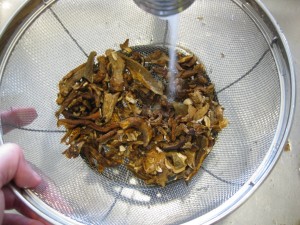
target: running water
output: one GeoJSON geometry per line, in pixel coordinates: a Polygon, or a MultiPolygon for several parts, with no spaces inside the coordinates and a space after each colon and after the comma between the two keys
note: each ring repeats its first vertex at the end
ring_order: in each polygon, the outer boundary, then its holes
{"type": "Polygon", "coordinates": [[[168,29],[169,33],[168,37],[169,49],[169,68],[168,80],[169,78],[168,92],[167,96],[169,101],[172,102],[174,101],[176,93],[176,86],[175,79],[178,72],[176,66],[177,57],[176,50],[176,45],[178,37],[179,14],[177,14],[161,19],[167,20],[168,24],[168,29]]]}

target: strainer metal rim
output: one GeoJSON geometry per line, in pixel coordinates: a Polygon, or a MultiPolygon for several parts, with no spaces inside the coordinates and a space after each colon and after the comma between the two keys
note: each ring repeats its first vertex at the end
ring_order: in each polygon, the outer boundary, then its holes
{"type": "MultiPolygon", "coordinates": [[[[292,54],[289,47],[288,42],[282,30],[271,13],[267,8],[261,1],[262,0],[254,1],[256,3],[271,22],[278,35],[278,37],[282,42],[286,55],[290,72],[291,98],[290,100],[289,117],[284,130],[280,125],[283,121],[283,104],[281,105],[280,114],[280,118],[278,124],[277,130],[275,136],[282,136],[279,144],[278,139],[274,138],[274,140],[270,148],[271,150],[273,147],[273,154],[267,155],[259,167],[256,171],[247,182],[243,185],[241,189],[237,192],[223,204],[205,215],[183,224],[185,225],[192,224],[211,224],[218,221],[226,216],[231,213],[243,204],[260,186],[265,180],[271,172],[277,163],[279,158],[286,143],[291,129],[295,111],[296,97],[296,79],[294,66],[292,58],[292,54]],[[274,143],[276,139],[278,141],[275,143],[274,143]]],[[[281,77],[287,74],[280,74],[281,77]]],[[[248,1],[246,0],[245,3],[253,1],[248,1]]],[[[283,102],[283,98],[281,98],[281,102],[283,102]]]]}
{"type": "MultiPolygon", "coordinates": [[[[281,154],[291,129],[295,109],[296,97],[296,80],[294,67],[292,59],[292,55],[286,38],[276,21],[264,4],[259,0],[256,1],[252,0],[244,1],[242,0],[243,4],[253,4],[258,7],[261,11],[270,21],[273,28],[278,36],[278,39],[282,45],[285,54],[287,66],[289,70],[289,83],[287,84],[290,89],[290,96],[289,102],[285,102],[284,98],[286,86],[281,85],[282,90],[280,116],[275,136],[279,139],[274,138],[273,142],[270,147],[268,153],[259,167],[249,180],[244,184],[238,192],[237,192],[223,204],[206,214],[184,224],[210,224],[217,221],[232,212],[244,203],[264,181],[273,169],[281,154]],[[284,108],[283,106],[288,106],[288,108],[284,108]]],[[[57,211],[53,209],[43,202],[29,190],[23,190],[18,188],[13,185],[9,185],[16,195],[30,208],[39,215],[54,224],[81,224],[81,223],[65,216],[57,211]],[[40,208],[35,207],[33,203],[38,204],[40,208]]],[[[10,41],[9,47],[5,51],[0,68],[0,74],[3,74],[3,66],[6,62],[15,43],[25,30],[21,29],[14,35],[14,39],[10,41]]],[[[0,40],[10,23],[26,6],[31,0],[25,0],[24,2],[5,24],[4,27],[0,33],[0,40]]],[[[35,17],[34,15],[41,13],[36,11],[22,27],[23,28],[29,25],[35,17]]],[[[41,3],[45,5],[38,10],[40,11],[57,0],[51,0],[42,2],[41,3]]],[[[0,134],[0,144],[4,143],[0,134]]],[[[286,74],[280,74],[280,76],[284,76],[286,74]]]]}

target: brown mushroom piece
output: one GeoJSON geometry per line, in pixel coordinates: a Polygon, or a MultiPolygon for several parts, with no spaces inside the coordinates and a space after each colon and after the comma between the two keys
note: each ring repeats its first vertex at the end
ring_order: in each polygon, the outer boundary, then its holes
{"type": "Polygon", "coordinates": [[[120,44],[120,47],[123,53],[127,54],[131,54],[133,50],[131,50],[133,49],[129,47],[129,39],[125,39],[127,40],[122,44],[120,44]]]}
{"type": "Polygon", "coordinates": [[[95,82],[102,82],[105,78],[108,72],[107,71],[107,67],[108,61],[106,57],[104,56],[99,56],[98,58],[97,56],[98,65],[98,69],[97,76],[95,78],[95,82]]]}
{"type": "Polygon", "coordinates": [[[72,89],[73,85],[78,81],[84,76],[85,66],[87,64],[82,64],[68,73],[69,74],[65,75],[59,83],[59,92],[57,100],[57,104],[61,104],[64,99],[65,95],[66,97],[72,89]]]}
{"type": "Polygon", "coordinates": [[[184,70],[186,71],[182,71],[179,75],[180,78],[186,79],[191,77],[197,74],[198,72],[194,70],[184,70]]]}
{"type": "Polygon", "coordinates": [[[148,125],[144,119],[137,117],[130,117],[120,122],[120,127],[123,129],[127,129],[132,127],[135,128],[141,132],[143,136],[143,140],[144,144],[143,145],[144,147],[148,145],[153,135],[152,129],[150,125],[148,125]]]}
{"type": "Polygon", "coordinates": [[[188,55],[186,56],[181,57],[178,59],[178,63],[181,64],[187,63],[195,57],[192,55],[188,55]]]}
{"type": "Polygon", "coordinates": [[[124,81],[123,74],[125,67],[125,63],[118,53],[112,50],[108,50],[107,49],[106,54],[112,67],[112,75],[110,79],[110,81],[111,89],[115,92],[119,92],[123,90],[124,85],[124,81]]]}
{"type": "Polygon", "coordinates": [[[164,167],[165,157],[165,153],[161,152],[156,151],[158,150],[152,149],[146,154],[144,161],[143,159],[143,168],[147,174],[157,174],[157,172],[162,172],[162,167],[164,167]]]}
{"type": "Polygon", "coordinates": [[[176,140],[175,142],[167,143],[162,142],[160,145],[161,148],[165,151],[179,151],[184,145],[186,141],[184,140],[176,140]]]}
{"type": "Polygon", "coordinates": [[[186,161],[188,166],[192,169],[196,168],[195,167],[195,159],[196,153],[192,151],[184,151],[184,155],[187,157],[186,161]]]}
{"type": "Polygon", "coordinates": [[[163,85],[160,81],[156,81],[151,74],[147,69],[137,62],[124,55],[120,53],[118,53],[119,56],[123,58],[126,62],[126,65],[132,75],[133,79],[137,80],[141,83],[147,88],[152,91],[156,94],[161,95],[163,95],[163,85]]]}
{"type": "Polygon", "coordinates": [[[195,121],[202,119],[208,111],[209,109],[209,104],[207,103],[206,102],[204,106],[199,108],[195,113],[193,117],[195,121]]]}
{"type": "Polygon", "coordinates": [[[218,101],[214,87],[206,73],[204,65],[193,55],[177,52],[178,59],[175,64],[178,71],[176,87],[176,95],[173,101],[168,101],[167,95],[168,69],[169,58],[166,52],[161,48],[147,54],[137,51],[129,46],[129,39],[120,45],[121,51],[107,50],[104,55],[96,56],[96,52],[91,52],[86,62],[63,76],[58,85],[59,91],[56,101],[58,105],[58,109],[55,114],[57,118],[57,125],[65,127],[66,133],[61,137],[61,142],[67,145],[67,149],[62,153],[68,158],[82,157],[89,166],[95,169],[100,173],[111,167],[124,166],[135,176],[149,185],[159,185],[163,187],[172,180],[181,179],[188,181],[199,171],[204,160],[215,144],[218,133],[228,125],[228,121],[224,116],[224,109],[218,101]]]}
{"type": "Polygon", "coordinates": [[[195,160],[195,166],[194,170],[190,173],[188,175],[185,179],[187,181],[189,181],[199,170],[203,162],[207,156],[209,154],[206,151],[202,150],[203,151],[199,151],[196,153],[195,160]]]}
{"type": "Polygon", "coordinates": [[[97,54],[95,51],[92,51],[88,57],[87,63],[86,63],[84,71],[83,77],[89,81],[91,83],[95,82],[94,81],[94,77],[97,75],[94,73],[94,60],[97,54]]]}
{"type": "Polygon", "coordinates": [[[112,93],[105,92],[104,95],[104,99],[103,103],[102,108],[103,117],[106,123],[109,122],[112,117],[114,110],[115,107],[119,97],[120,93],[110,94],[112,93]]]}
{"type": "Polygon", "coordinates": [[[187,156],[184,155],[184,154],[176,152],[169,152],[168,154],[167,152],[167,157],[165,161],[165,163],[166,167],[176,174],[177,174],[184,171],[187,165],[186,158],[187,160],[187,156]]]}
{"type": "Polygon", "coordinates": [[[166,66],[168,61],[169,61],[169,57],[166,54],[166,53],[158,49],[159,50],[156,50],[148,56],[148,60],[153,64],[161,66],[166,66]]]}
{"type": "Polygon", "coordinates": [[[188,106],[182,103],[177,102],[173,102],[172,105],[174,107],[175,113],[176,116],[180,116],[178,115],[184,116],[188,114],[188,106]]]}

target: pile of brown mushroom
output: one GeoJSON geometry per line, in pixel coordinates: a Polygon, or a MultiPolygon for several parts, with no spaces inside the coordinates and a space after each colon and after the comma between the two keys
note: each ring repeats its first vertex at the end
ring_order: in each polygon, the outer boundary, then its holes
{"type": "Polygon", "coordinates": [[[90,53],[87,62],[79,66],[65,75],[59,83],[59,91],[57,101],[59,108],[56,114],[58,121],[58,126],[64,126],[67,130],[62,140],[69,148],[63,152],[69,158],[74,158],[80,155],[86,159],[92,167],[96,168],[100,173],[109,167],[114,167],[124,164],[130,171],[147,184],[156,184],[164,186],[171,180],[183,179],[188,181],[196,174],[205,158],[209,153],[215,143],[217,135],[228,123],[223,116],[223,107],[218,103],[213,83],[209,80],[204,67],[194,55],[188,55],[178,52],[177,73],[177,88],[176,97],[173,102],[169,102],[166,96],[166,83],[168,75],[168,57],[165,51],[158,49],[147,55],[143,55],[128,46],[128,39],[126,42],[120,45],[122,51],[107,50],[105,54],[97,57],[95,52],[90,53]]]}

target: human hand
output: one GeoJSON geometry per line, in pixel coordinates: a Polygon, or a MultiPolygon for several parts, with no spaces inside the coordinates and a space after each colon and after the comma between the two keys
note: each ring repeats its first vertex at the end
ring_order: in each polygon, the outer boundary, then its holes
{"type": "MultiPolygon", "coordinates": [[[[7,185],[10,182],[14,182],[19,188],[31,188],[37,186],[41,181],[40,176],[29,166],[24,157],[22,149],[17,144],[5,144],[0,147],[0,224],[6,225],[42,225],[47,223],[27,207],[22,201],[18,199],[12,191],[7,185]],[[15,209],[23,215],[5,213],[4,209],[15,209]]],[[[17,127],[26,125],[32,122],[37,116],[36,111],[32,108],[21,108],[1,113],[1,120],[3,133],[9,132],[14,126],[17,127]]]]}

